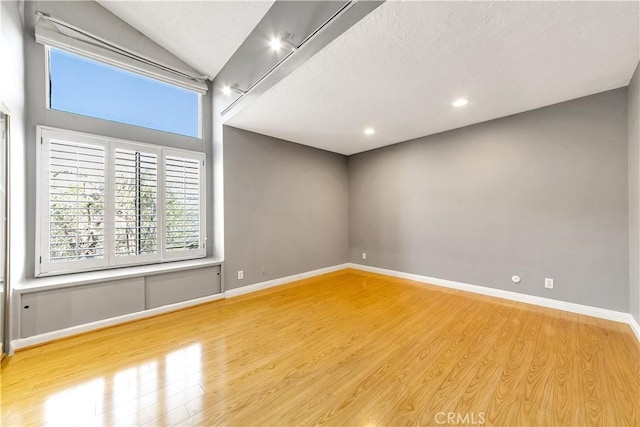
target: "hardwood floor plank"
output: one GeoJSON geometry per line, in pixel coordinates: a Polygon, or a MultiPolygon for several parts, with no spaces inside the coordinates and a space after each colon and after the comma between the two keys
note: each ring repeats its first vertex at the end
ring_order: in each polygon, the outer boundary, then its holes
{"type": "Polygon", "coordinates": [[[537,339],[528,371],[519,390],[518,399],[520,407],[514,417],[519,425],[550,425],[552,421],[552,414],[553,402],[552,398],[553,378],[553,370],[556,363],[556,355],[551,344],[557,340],[557,333],[553,325],[555,320],[553,310],[549,309],[542,309],[543,316],[541,329],[537,339]]]}
{"type": "MultiPolygon", "coordinates": [[[[461,358],[454,359],[456,365],[450,366],[449,373],[436,390],[427,394],[422,399],[428,403],[416,421],[420,424],[436,425],[436,414],[453,412],[473,379],[483,359],[495,344],[503,327],[510,317],[513,308],[510,304],[502,303],[496,308],[493,316],[488,319],[482,330],[475,334],[475,339],[461,358]]],[[[478,412],[470,411],[469,414],[473,414],[476,420],[479,416],[478,412]]]]}
{"type": "Polygon", "coordinates": [[[496,340],[492,346],[488,346],[488,351],[482,360],[478,365],[473,377],[461,396],[452,412],[464,414],[469,413],[486,413],[490,400],[491,395],[497,386],[502,371],[506,363],[511,344],[517,336],[524,332],[526,324],[521,321],[521,317],[522,313],[518,310],[514,309],[504,323],[496,340]]]}
{"type": "MultiPolygon", "coordinates": [[[[581,319],[579,328],[580,346],[580,360],[585,410],[587,425],[604,425],[606,421],[605,411],[607,410],[603,394],[605,377],[597,374],[601,372],[602,364],[602,348],[594,329],[589,323],[587,319],[581,319]]],[[[615,401],[610,403],[614,405],[615,401]]]]}
{"type": "MultiPolygon", "coordinates": [[[[622,332],[620,326],[626,326],[603,321],[599,319],[595,319],[597,325],[606,338],[604,349],[606,353],[605,358],[608,362],[606,368],[609,375],[611,390],[616,402],[616,419],[619,424],[624,425],[640,424],[640,358],[633,358],[633,351],[627,351],[631,348],[620,344],[627,341],[622,339],[628,328],[622,332]]],[[[636,350],[640,349],[640,343],[636,342],[636,350]]]]}
{"type": "MultiPolygon", "coordinates": [[[[409,383],[412,393],[402,403],[399,409],[405,417],[413,420],[417,425],[431,424],[435,422],[435,417],[438,412],[448,412],[449,403],[453,403],[459,399],[466,385],[471,381],[473,368],[485,349],[492,345],[491,337],[494,331],[498,329],[508,309],[503,306],[487,306],[480,311],[471,319],[460,318],[460,323],[466,327],[451,340],[446,350],[432,353],[438,355],[423,373],[414,376],[415,380],[409,383]],[[484,341],[483,346],[478,345],[480,341],[484,341]]],[[[420,372],[419,366],[414,366],[414,372],[420,372]]],[[[427,367],[423,360],[420,364],[427,367]]]]}
{"type": "Polygon", "coordinates": [[[576,384],[579,377],[576,377],[575,362],[576,357],[574,324],[577,322],[571,320],[568,313],[559,312],[555,317],[555,329],[557,333],[555,340],[552,342],[554,354],[556,359],[551,378],[553,382],[552,391],[553,402],[552,407],[552,415],[553,425],[560,426],[565,426],[572,425],[572,416],[579,415],[574,420],[579,417],[581,411],[576,414],[576,410],[575,406],[572,402],[579,388],[576,384]]]}
{"type": "Polygon", "coordinates": [[[619,361],[625,358],[623,352],[619,352],[615,344],[614,337],[617,332],[616,328],[595,318],[587,318],[585,321],[598,344],[598,351],[599,370],[608,372],[607,376],[603,378],[603,383],[601,388],[602,394],[607,396],[606,401],[612,400],[615,404],[605,404],[604,418],[606,424],[617,425],[623,425],[628,424],[634,420],[638,420],[637,413],[640,406],[640,389],[637,376],[633,375],[632,369],[625,369],[621,372],[619,361]]]}
{"type": "Polygon", "coordinates": [[[524,322],[524,328],[518,336],[516,336],[506,360],[506,363],[501,373],[500,378],[485,413],[486,421],[489,425],[515,425],[514,417],[521,391],[522,382],[526,374],[526,369],[531,361],[536,340],[541,328],[542,316],[539,308],[528,308],[529,312],[524,322]]]}
{"type": "Polygon", "coordinates": [[[640,345],[626,325],[350,269],[346,269],[270,289],[79,335],[18,352],[3,365],[0,381],[2,426],[55,425],[73,426],[154,425],[202,426],[397,425],[440,425],[450,417],[459,423],[478,424],[480,412],[488,425],[566,426],[587,425],[639,426],[640,345]]]}

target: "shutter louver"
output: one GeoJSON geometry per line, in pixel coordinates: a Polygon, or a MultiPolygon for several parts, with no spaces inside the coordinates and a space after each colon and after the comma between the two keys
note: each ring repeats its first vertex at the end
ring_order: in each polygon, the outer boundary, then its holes
{"type": "Polygon", "coordinates": [[[154,154],[116,148],[114,161],[115,177],[115,256],[135,256],[157,253],[157,156],[154,154]]]}
{"type": "Polygon", "coordinates": [[[99,146],[51,139],[50,143],[49,174],[49,263],[63,262],[101,258],[105,257],[105,236],[104,213],[105,187],[105,149],[99,146]]]}
{"type": "Polygon", "coordinates": [[[200,249],[201,245],[200,202],[200,161],[195,159],[172,156],[165,156],[165,209],[166,213],[165,236],[165,248],[167,252],[187,251],[200,249]]]}

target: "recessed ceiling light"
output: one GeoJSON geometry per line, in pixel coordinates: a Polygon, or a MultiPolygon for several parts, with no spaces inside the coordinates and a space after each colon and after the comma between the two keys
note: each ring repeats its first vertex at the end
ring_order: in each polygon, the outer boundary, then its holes
{"type": "Polygon", "coordinates": [[[269,45],[271,49],[275,51],[279,51],[282,48],[283,44],[281,38],[278,38],[274,37],[269,41],[269,45]]]}
{"type": "Polygon", "coordinates": [[[230,96],[232,92],[231,88],[228,86],[226,85],[222,87],[222,93],[226,96],[230,96]]]}
{"type": "Polygon", "coordinates": [[[364,130],[364,134],[367,135],[371,135],[375,133],[375,129],[368,127],[370,128],[365,128],[364,130]]]}
{"type": "Polygon", "coordinates": [[[469,101],[466,99],[461,98],[456,100],[451,104],[455,107],[462,107],[468,104],[469,101]]]}

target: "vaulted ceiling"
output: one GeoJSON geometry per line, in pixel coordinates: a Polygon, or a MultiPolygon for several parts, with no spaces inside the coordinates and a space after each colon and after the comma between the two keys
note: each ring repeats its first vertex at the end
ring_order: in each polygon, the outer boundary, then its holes
{"type": "Polygon", "coordinates": [[[251,1],[126,1],[97,0],[100,4],[124,21],[205,75],[215,77],[221,69],[267,12],[275,0],[251,1]]]}
{"type": "MultiPolygon", "coordinates": [[[[640,56],[640,2],[402,2],[388,1],[374,10],[302,65],[232,117],[224,120],[229,125],[344,154],[351,154],[560,102],[627,85],[640,56]],[[465,107],[455,108],[451,104],[456,98],[465,98],[470,101],[465,107]],[[375,128],[375,134],[364,135],[365,127],[375,128]]],[[[211,76],[216,74],[271,6],[271,2],[167,2],[103,2],[104,6],[186,62],[211,76]]]]}

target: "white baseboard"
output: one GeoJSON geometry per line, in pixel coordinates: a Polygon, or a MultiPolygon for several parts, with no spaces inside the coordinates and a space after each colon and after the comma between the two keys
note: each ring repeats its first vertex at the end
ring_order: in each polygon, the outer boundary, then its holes
{"type": "Polygon", "coordinates": [[[504,290],[475,285],[443,279],[386,269],[353,263],[349,263],[348,267],[360,270],[395,277],[406,279],[422,283],[455,289],[524,303],[585,315],[628,324],[631,328],[640,342],[640,327],[631,314],[622,312],[541,297],[528,295],[504,290]]]}
{"type": "Polygon", "coordinates": [[[15,350],[82,333],[102,328],[149,317],[225,298],[231,298],[284,284],[349,268],[395,277],[406,279],[422,283],[445,287],[499,298],[591,316],[628,324],[640,342],[640,326],[631,314],[524,294],[414,274],[353,263],[345,263],[254,284],[234,289],[228,290],[223,293],[155,308],[55,331],[29,337],[12,340],[10,344],[10,355],[15,350]]]}
{"type": "Polygon", "coordinates": [[[640,342],[640,325],[636,319],[630,314],[629,315],[629,325],[634,333],[639,342],[640,342]]]}
{"type": "Polygon", "coordinates": [[[275,279],[225,291],[225,297],[230,298],[277,286],[283,285],[291,282],[308,278],[348,268],[351,264],[340,264],[333,266],[319,269],[293,275],[275,279]]]}
{"type": "Polygon", "coordinates": [[[10,354],[19,349],[44,343],[82,333],[144,318],[154,316],[205,303],[226,298],[223,293],[213,295],[186,301],[149,309],[142,311],[115,317],[45,333],[24,338],[15,339],[10,342],[10,354]]]}

